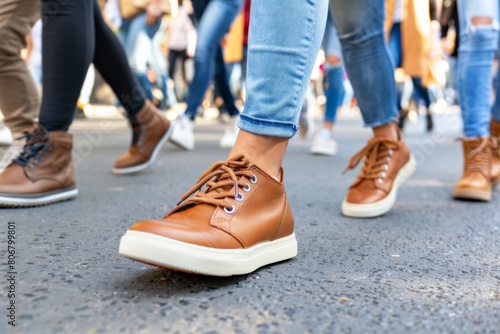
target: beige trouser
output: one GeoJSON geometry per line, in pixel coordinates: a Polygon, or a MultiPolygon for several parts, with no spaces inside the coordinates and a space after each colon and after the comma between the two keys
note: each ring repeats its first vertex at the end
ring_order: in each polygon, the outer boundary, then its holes
{"type": "Polygon", "coordinates": [[[40,0],[0,0],[0,109],[5,117],[4,122],[16,136],[31,128],[39,107],[39,94],[36,86],[31,76],[25,61],[20,57],[20,51],[25,45],[25,37],[39,17],[40,11],[40,0]]]}

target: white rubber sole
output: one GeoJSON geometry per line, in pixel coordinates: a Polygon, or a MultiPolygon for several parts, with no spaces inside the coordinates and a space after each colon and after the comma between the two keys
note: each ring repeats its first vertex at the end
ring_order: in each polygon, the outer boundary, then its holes
{"type": "Polygon", "coordinates": [[[349,217],[360,218],[370,218],[380,216],[388,212],[394,205],[398,189],[416,170],[416,162],[412,154],[409,160],[398,173],[391,190],[387,197],[377,202],[366,204],[354,204],[347,202],[345,198],[342,204],[342,214],[349,217]]]}
{"type": "Polygon", "coordinates": [[[289,259],[297,255],[297,243],[294,234],[274,241],[262,243],[247,249],[216,249],[191,244],[153,234],[130,230],[120,240],[119,253],[128,258],[156,266],[187,272],[213,276],[226,276],[248,274],[265,265],[289,259]]]}
{"type": "Polygon", "coordinates": [[[78,188],[70,188],[72,189],[62,191],[52,192],[46,194],[34,195],[24,195],[26,196],[19,195],[16,198],[15,195],[10,196],[0,195],[0,207],[29,207],[40,206],[62,201],[70,200],[76,197],[78,193],[78,188]]]}
{"type": "Polygon", "coordinates": [[[492,189],[486,190],[481,190],[473,188],[465,189],[464,188],[458,189],[455,188],[453,191],[452,196],[455,199],[467,200],[478,201],[483,201],[487,202],[491,201],[492,197],[492,189]]]}
{"type": "MultiPolygon", "coordinates": [[[[195,144],[194,137],[189,140],[186,141],[186,137],[185,139],[182,135],[179,135],[174,131],[169,139],[170,142],[176,146],[184,150],[191,151],[194,149],[195,144]]],[[[179,131],[183,131],[181,128],[179,131]]],[[[178,126],[183,126],[182,124],[178,126]]]]}
{"type": "Polygon", "coordinates": [[[113,168],[112,171],[113,174],[131,174],[139,172],[148,168],[153,165],[161,149],[170,137],[173,132],[175,126],[173,122],[171,122],[169,128],[165,134],[160,140],[153,151],[151,156],[149,160],[142,164],[131,167],[123,168],[113,168]]]}
{"type": "Polygon", "coordinates": [[[317,147],[311,147],[310,152],[310,153],[314,155],[318,155],[333,156],[337,154],[337,149],[335,148],[317,147]]]}

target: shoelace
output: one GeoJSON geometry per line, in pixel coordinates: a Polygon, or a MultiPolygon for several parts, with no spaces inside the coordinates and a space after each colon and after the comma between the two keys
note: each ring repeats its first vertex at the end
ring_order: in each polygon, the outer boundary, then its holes
{"type": "Polygon", "coordinates": [[[24,135],[18,138],[19,139],[26,138],[26,143],[23,148],[23,149],[17,158],[13,159],[13,161],[25,167],[28,164],[29,160],[38,155],[38,153],[47,145],[47,140],[40,140],[41,137],[45,138],[47,136],[43,130],[35,129],[32,133],[28,132],[24,132],[24,135]]]}
{"type": "Polygon", "coordinates": [[[239,189],[248,189],[249,184],[241,182],[242,177],[246,177],[252,182],[256,182],[256,177],[252,172],[246,169],[250,163],[244,155],[238,155],[225,161],[220,161],[215,163],[211,166],[201,175],[196,184],[183,195],[177,205],[185,201],[186,204],[192,204],[205,203],[230,209],[232,205],[227,198],[239,199],[241,195],[239,189]],[[196,194],[192,197],[189,196],[196,192],[196,194]]]}
{"type": "MultiPolygon", "coordinates": [[[[475,171],[485,174],[483,175],[488,175],[488,170],[489,155],[485,149],[489,144],[488,138],[482,137],[480,144],[476,148],[472,149],[468,146],[466,146],[465,154],[467,162],[469,162],[467,172],[471,172],[475,171]]],[[[460,141],[465,141],[465,138],[459,138],[460,141]]]]}
{"type": "Polygon", "coordinates": [[[347,167],[344,171],[344,173],[351,169],[354,169],[365,156],[364,164],[358,177],[362,179],[375,179],[384,178],[386,175],[393,151],[399,149],[399,144],[397,141],[386,138],[374,138],[368,142],[367,145],[352,157],[347,167]]]}

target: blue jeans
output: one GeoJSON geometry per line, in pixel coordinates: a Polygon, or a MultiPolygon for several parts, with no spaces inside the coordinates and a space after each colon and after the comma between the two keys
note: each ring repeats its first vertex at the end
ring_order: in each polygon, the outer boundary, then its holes
{"type": "Polygon", "coordinates": [[[242,0],[193,0],[193,6],[196,13],[202,13],[197,28],[198,34],[194,60],[194,76],[189,88],[189,94],[186,100],[187,106],[186,115],[193,119],[195,118],[196,112],[201,103],[212,78],[214,71],[215,58],[217,49],[220,48],[220,42],[223,37],[228,31],[233,21],[241,8],[242,0]]]}
{"type": "Polygon", "coordinates": [[[228,70],[227,72],[226,64],[224,61],[222,49],[219,45],[216,51],[215,63],[214,82],[215,88],[217,92],[223,100],[228,113],[232,117],[238,115],[240,111],[236,108],[234,97],[231,90],[229,83],[228,70]]]}
{"type": "MultiPolygon", "coordinates": [[[[336,119],[337,110],[342,103],[345,93],[343,82],[344,80],[344,70],[341,62],[337,64],[329,64],[328,59],[324,66],[326,73],[327,87],[325,91],[326,103],[324,121],[334,123],[336,119]]],[[[337,30],[331,17],[331,15],[328,15],[323,42],[323,47],[326,57],[332,55],[342,60],[342,53],[341,44],[338,35],[337,30]]]]}
{"type": "MultiPolygon", "coordinates": [[[[457,70],[459,98],[464,126],[464,135],[469,138],[489,136],[489,123],[492,116],[490,98],[492,86],[492,65],[495,53],[498,49],[499,29],[498,23],[499,15],[499,0],[458,0],[458,4],[460,27],[460,41],[457,70]],[[493,18],[493,25],[472,26],[471,18],[478,16],[493,18]]],[[[497,98],[493,110],[493,119],[500,121],[500,103],[499,98],[500,89],[497,85],[497,98]]]]}
{"type": "MultiPolygon", "coordinates": [[[[248,94],[244,110],[241,115],[239,125],[240,129],[257,134],[290,138],[296,133],[298,120],[304,96],[324,32],[328,7],[327,0],[252,0],[249,39],[247,89],[248,94]]],[[[384,39],[383,23],[384,19],[384,0],[332,0],[331,4],[342,47],[344,62],[361,109],[366,127],[386,124],[398,118],[395,104],[396,94],[393,67],[384,39]]]]}
{"type": "Polygon", "coordinates": [[[128,58],[130,66],[144,90],[148,99],[152,100],[153,98],[151,84],[147,76],[147,64],[153,51],[154,44],[153,40],[161,25],[161,19],[153,25],[150,26],[146,24],[146,14],[143,13],[129,20],[123,20],[119,33],[120,38],[124,46],[125,52],[128,58]]]}
{"type": "Polygon", "coordinates": [[[339,32],[344,58],[344,64],[354,90],[363,118],[366,127],[375,127],[389,123],[397,119],[398,113],[394,102],[396,98],[396,86],[394,76],[394,67],[384,37],[385,0],[330,0],[335,23],[339,32]]]}
{"type": "Polygon", "coordinates": [[[328,5],[326,0],[252,0],[249,32],[246,88],[247,94],[244,109],[240,116],[239,127],[244,130],[256,134],[291,138],[297,131],[297,125],[310,77],[322,39],[325,27],[328,5]]]}

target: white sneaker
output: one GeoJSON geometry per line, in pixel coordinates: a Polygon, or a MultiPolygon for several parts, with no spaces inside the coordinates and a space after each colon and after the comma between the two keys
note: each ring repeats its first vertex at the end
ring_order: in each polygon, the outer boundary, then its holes
{"type": "Polygon", "coordinates": [[[185,116],[181,116],[180,118],[175,121],[175,126],[172,134],[169,139],[170,142],[179,147],[185,150],[190,151],[194,149],[194,144],[195,144],[193,128],[194,128],[194,123],[190,118],[185,116]]]}
{"type": "Polygon", "coordinates": [[[224,133],[219,143],[220,147],[223,148],[232,148],[234,145],[236,141],[237,136],[239,132],[239,129],[237,125],[239,119],[239,115],[234,115],[236,116],[231,117],[227,125],[224,133]]]}
{"type": "Polygon", "coordinates": [[[6,148],[5,152],[1,158],[0,159],[0,173],[2,173],[5,169],[11,162],[13,159],[17,158],[22,151],[26,141],[25,138],[15,140],[8,148],[6,148]]]}
{"type": "Polygon", "coordinates": [[[333,137],[333,132],[326,128],[321,128],[315,136],[310,151],[313,154],[334,156],[337,152],[337,143],[333,137]]]}
{"type": "Polygon", "coordinates": [[[0,124],[0,145],[4,145],[7,146],[12,144],[13,142],[13,138],[12,134],[10,130],[7,126],[2,126],[4,125],[0,124]]]}

